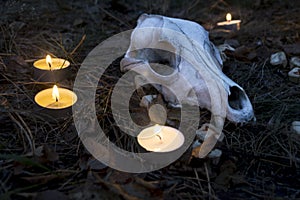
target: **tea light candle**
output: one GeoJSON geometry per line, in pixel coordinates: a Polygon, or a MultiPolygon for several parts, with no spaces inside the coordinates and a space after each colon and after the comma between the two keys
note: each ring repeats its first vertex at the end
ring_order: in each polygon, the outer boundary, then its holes
{"type": "Polygon", "coordinates": [[[157,124],[157,125],[152,126],[145,129],[141,131],[137,137],[138,141],[139,144],[144,148],[149,151],[158,152],[168,152],[173,151],[179,148],[183,145],[184,141],[184,137],[182,133],[178,130],[174,128],[167,126],[162,126],[157,124]]]}
{"type": "Polygon", "coordinates": [[[38,81],[51,82],[55,82],[63,80],[67,78],[69,73],[68,74],[69,65],[70,67],[70,62],[64,59],[58,58],[53,58],[52,59],[50,55],[47,55],[45,59],[40,59],[38,60],[33,63],[34,69],[34,79],[38,81]]]}
{"type": "Polygon", "coordinates": [[[37,93],[34,99],[37,104],[42,108],[43,108],[45,112],[53,117],[65,117],[65,116],[70,114],[71,110],[71,106],[77,101],[77,96],[73,91],[63,88],[59,88],[55,85],[54,84],[53,88],[49,88],[41,91],[37,93]]]}
{"type": "Polygon", "coordinates": [[[240,26],[241,20],[232,20],[232,17],[230,13],[227,13],[226,16],[226,21],[216,23],[218,24],[216,25],[220,28],[222,28],[228,30],[236,31],[240,29],[240,26]]]}
{"type": "Polygon", "coordinates": [[[290,82],[291,81],[295,83],[300,83],[300,68],[296,67],[297,68],[293,68],[288,74],[290,82]]]}

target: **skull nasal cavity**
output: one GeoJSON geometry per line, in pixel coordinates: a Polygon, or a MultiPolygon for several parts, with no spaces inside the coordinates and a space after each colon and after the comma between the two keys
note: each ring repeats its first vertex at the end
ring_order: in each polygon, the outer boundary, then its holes
{"type": "Polygon", "coordinates": [[[149,63],[151,68],[157,73],[163,76],[167,76],[173,74],[175,70],[176,71],[178,62],[175,60],[177,59],[175,54],[171,52],[159,49],[145,48],[147,49],[139,50],[140,51],[138,54],[139,58],[148,62],[149,63]]]}
{"type": "Polygon", "coordinates": [[[231,87],[230,88],[230,94],[228,98],[228,103],[230,107],[236,110],[240,110],[243,109],[243,101],[244,101],[246,97],[245,98],[245,93],[239,88],[235,86],[231,87]]]}

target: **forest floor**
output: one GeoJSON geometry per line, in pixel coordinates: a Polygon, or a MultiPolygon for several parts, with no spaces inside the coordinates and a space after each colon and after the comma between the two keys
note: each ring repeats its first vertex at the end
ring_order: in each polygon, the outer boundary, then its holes
{"type": "MultiPolygon", "coordinates": [[[[249,1],[222,0],[210,1],[170,1],[166,0],[148,1],[126,1],[122,0],[104,1],[91,0],[85,1],[69,1],[65,0],[45,1],[25,1],[7,0],[1,2],[0,31],[0,190],[0,199],[36,199],[40,200],[55,199],[188,199],[300,199],[300,135],[295,133],[291,127],[292,121],[300,121],[300,85],[289,80],[288,73],[291,69],[290,59],[295,56],[300,57],[300,1],[265,0],[249,1]],[[120,32],[135,28],[137,18],[143,13],[158,14],[192,20],[202,25],[210,34],[211,41],[217,45],[227,43],[237,48],[234,52],[226,51],[227,58],[223,70],[227,76],[244,88],[252,103],[257,121],[240,125],[226,121],[223,130],[226,138],[215,146],[223,152],[220,161],[216,163],[209,159],[193,159],[189,162],[190,151],[169,166],[149,173],[134,174],[117,171],[99,162],[86,150],[78,136],[71,115],[60,122],[49,122],[36,109],[34,98],[35,94],[44,88],[51,87],[51,83],[36,82],[32,77],[33,62],[48,54],[67,59],[72,63],[71,76],[58,84],[62,87],[71,88],[81,64],[90,51],[104,40],[120,32]],[[241,29],[233,33],[223,33],[216,31],[216,23],[224,20],[226,12],[242,20],[241,29]],[[287,65],[274,66],[270,64],[270,55],[283,50],[287,58],[287,65]]],[[[111,114],[98,111],[97,117],[109,134],[119,134],[111,114]]],[[[108,80],[100,93],[95,94],[97,106],[109,107],[109,101],[112,86],[108,80]]],[[[121,75],[118,60],[111,64],[108,74],[113,81],[121,75]]],[[[203,111],[201,121],[210,116],[208,111],[203,111]]],[[[118,142],[133,142],[125,139],[118,142]]],[[[160,103],[166,103],[162,98],[160,103]]]]}

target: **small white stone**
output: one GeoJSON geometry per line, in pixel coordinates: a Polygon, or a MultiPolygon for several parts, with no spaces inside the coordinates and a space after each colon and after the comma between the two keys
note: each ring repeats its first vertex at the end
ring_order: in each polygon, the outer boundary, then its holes
{"type": "Polygon", "coordinates": [[[202,129],[198,129],[196,132],[196,134],[200,140],[204,141],[207,131],[203,131],[202,129]]]}
{"type": "Polygon", "coordinates": [[[142,107],[144,107],[148,108],[153,100],[154,99],[158,96],[156,95],[145,95],[147,96],[143,96],[139,105],[142,107]]]}
{"type": "MultiPolygon", "coordinates": [[[[200,129],[196,130],[196,135],[200,140],[204,141],[207,134],[207,128],[209,128],[205,125],[202,125],[202,127],[200,129]]],[[[219,136],[218,134],[216,137],[218,140],[218,141],[222,141],[224,138],[224,134],[222,131],[219,136]]]]}
{"type": "Polygon", "coordinates": [[[292,122],[292,128],[294,132],[295,130],[295,134],[296,132],[299,136],[300,134],[300,121],[296,121],[292,122]]]}
{"type": "Polygon", "coordinates": [[[283,67],[286,67],[287,65],[287,59],[285,53],[281,51],[271,55],[270,62],[273,65],[283,65],[283,67]]]}
{"type": "Polygon", "coordinates": [[[221,157],[222,153],[222,151],[218,149],[215,149],[209,153],[208,156],[210,158],[217,158],[221,157]]]}
{"type": "Polygon", "coordinates": [[[197,140],[193,143],[192,147],[193,149],[197,147],[201,146],[202,143],[197,140]]]}
{"type": "Polygon", "coordinates": [[[300,68],[296,67],[297,68],[293,68],[288,74],[290,82],[291,81],[295,83],[300,83],[300,68]]]}
{"type": "Polygon", "coordinates": [[[298,57],[292,57],[290,61],[290,67],[292,68],[296,67],[300,67],[300,58],[298,57]]]}

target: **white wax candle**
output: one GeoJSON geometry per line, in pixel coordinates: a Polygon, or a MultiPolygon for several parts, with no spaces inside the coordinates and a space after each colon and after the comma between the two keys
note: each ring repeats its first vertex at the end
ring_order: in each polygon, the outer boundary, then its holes
{"type": "Polygon", "coordinates": [[[184,137],[182,133],[178,130],[174,128],[167,126],[156,125],[147,128],[141,131],[137,137],[138,141],[139,144],[147,150],[149,151],[160,152],[168,152],[173,151],[179,148],[183,145],[184,141],[184,137]]]}
{"type": "Polygon", "coordinates": [[[62,109],[67,108],[73,105],[77,100],[77,95],[73,92],[70,90],[63,88],[57,88],[56,86],[57,91],[55,91],[55,86],[52,88],[46,89],[39,92],[35,97],[35,101],[39,106],[50,109],[62,109]]]}
{"type": "Polygon", "coordinates": [[[42,70],[49,70],[49,71],[53,70],[57,70],[67,68],[70,64],[70,62],[64,59],[58,58],[51,58],[48,54],[46,58],[47,59],[40,59],[34,62],[34,67],[39,69],[42,70]]]}
{"type": "Polygon", "coordinates": [[[220,22],[217,23],[218,26],[223,27],[226,29],[233,30],[239,30],[240,28],[240,26],[241,20],[232,20],[232,17],[230,13],[227,13],[226,17],[226,21],[220,22]]]}

